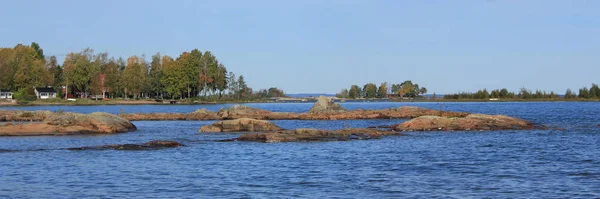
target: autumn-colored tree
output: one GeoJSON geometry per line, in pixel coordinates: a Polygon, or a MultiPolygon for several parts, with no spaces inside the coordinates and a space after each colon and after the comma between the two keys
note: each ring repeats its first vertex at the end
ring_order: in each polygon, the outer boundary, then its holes
{"type": "MultiPolygon", "coordinates": [[[[201,93],[222,96],[223,92],[229,90],[229,97],[234,97],[248,99],[255,97],[250,87],[246,84],[243,76],[236,77],[234,73],[230,71],[209,51],[202,52],[197,49],[182,53],[176,60],[157,54],[153,56],[151,64],[147,64],[144,57],[132,56],[125,61],[121,58],[109,58],[107,53],[94,54],[94,50],[87,48],[82,51],[66,55],[62,66],[58,64],[55,56],[46,57],[38,44],[34,42],[30,46],[18,45],[13,48],[0,48],[0,88],[6,88],[14,90],[21,88],[25,91],[36,86],[50,86],[59,87],[65,85],[69,93],[79,92],[83,94],[87,92],[99,95],[109,93],[111,97],[132,95],[136,97],[146,96],[150,93],[155,96],[162,96],[166,93],[173,97],[189,97],[200,95],[201,93]]],[[[263,93],[267,96],[279,96],[284,95],[282,90],[273,87],[256,93],[263,93]]]]}
{"type": "Polygon", "coordinates": [[[98,68],[92,63],[93,57],[93,50],[88,48],[78,53],[70,53],[66,56],[63,64],[64,68],[64,72],[63,76],[65,80],[65,84],[70,88],[72,88],[76,91],[85,92],[89,92],[92,77],[97,74],[98,68]]]}
{"type": "Polygon", "coordinates": [[[377,97],[379,98],[383,98],[387,97],[387,91],[388,89],[387,82],[383,82],[383,84],[382,82],[378,88],[377,93],[378,93],[377,97]]]}
{"type": "Polygon", "coordinates": [[[0,88],[5,89],[9,89],[13,87],[14,73],[16,72],[16,68],[11,65],[11,60],[15,51],[11,48],[0,48],[0,88]]]}
{"type": "Polygon", "coordinates": [[[33,93],[33,87],[42,86],[46,86],[46,82],[45,77],[47,77],[44,68],[45,62],[44,58],[40,59],[38,53],[34,48],[28,46],[18,45],[14,48],[14,53],[12,58],[9,63],[16,71],[14,74],[14,82],[13,89],[17,90],[23,88],[31,89],[30,93],[33,93]]]}
{"type": "Polygon", "coordinates": [[[217,76],[219,65],[219,64],[216,58],[210,51],[206,51],[202,56],[201,61],[201,69],[199,83],[203,84],[201,87],[204,92],[205,96],[209,90],[213,92],[218,89],[217,88],[215,80],[217,76]]]}

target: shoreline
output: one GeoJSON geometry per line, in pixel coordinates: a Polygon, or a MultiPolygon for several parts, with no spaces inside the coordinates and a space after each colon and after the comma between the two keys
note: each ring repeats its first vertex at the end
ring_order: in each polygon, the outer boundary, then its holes
{"type": "MultiPolygon", "coordinates": [[[[97,101],[89,100],[77,102],[63,101],[65,102],[45,102],[42,100],[38,100],[24,104],[20,104],[16,102],[0,102],[0,107],[16,107],[39,106],[85,106],[108,105],[186,105],[196,105],[219,104],[235,104],[258,103],[314,103],[314,100],[302,101],[301,100],[295,101],[282,101],[260,100],[236,101],[223,101],[181,102],[179,101],[175,104],[145,100],[126,100],[104,101],[97,101]]],[[[363,99],[361,100],[346,100],[340,103],[364,102],[362,103],[393,102],[427,102],[436,103],[459,102],[469,103],[470,102],[487,102],[491,103],[508,102],[600,102],[598,99],[579,99],[567,100],[563,99],[549,100],[544,99],[536,100],[535,99],[529,100],[455,100],[405,100],[383,99],[363,99]]]]}

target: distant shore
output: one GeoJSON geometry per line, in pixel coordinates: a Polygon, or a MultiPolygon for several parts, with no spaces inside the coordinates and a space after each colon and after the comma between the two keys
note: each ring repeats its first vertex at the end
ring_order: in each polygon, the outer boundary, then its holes
{"type": "MultiPolygon", "coordinates": [[[[209,104],[229,104],[252,103],[312,103],[316,101],[311,98],[297,98],[297,100],[289,100],[290,98],[287,100],[279,101],[270,99],[248,100],[167,100],[149,100],[145,99],[141,100],[134,100],[118,99],[103,101],[104,100],[81,99],[76,99],[76,101],[59,100],[55,99],[49,100],[37,100],[25,103],[19,103],[13,100],[12,101],[4,100],[0,101],[0,107],[13,106],[51,106],[55,105],[66,106],[71,106],[106,105],[186,105],[209,104]]],[[[501,99],[495,100],[473,99],[461,99],[457,100],[443,99],[399,99],[395,98],[359,99],[343,99],[337,98],[333,101],[340,102],[488,102],[492,103],[497,102],[600,102],[600,100],[596,99],[530,99],[526,100],[522,99],[501,99]]]]}

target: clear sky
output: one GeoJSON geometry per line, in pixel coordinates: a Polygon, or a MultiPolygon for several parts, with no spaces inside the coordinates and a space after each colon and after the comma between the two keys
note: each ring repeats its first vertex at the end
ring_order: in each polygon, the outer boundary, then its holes
{"type": "Polygon", "coordinates": [[[334,93],[353,84],[363,85],[368,82],[400,83],[404,80],[410,80],[428,88],[431,93],[450,93],[488,88],[504,87],[515,91],[520,88],[541,89],[563,93],[568,88],[577,89],[600,81],[600,1],[590,0],[463,0],[457,1],[437,0],[275,0],[171,1],[125,0],[21,0],[17,1],[3,1],[0,7],[0,46],[11,47],[18,43],[29,44],[34,41],[40,44],[46,55],[57,55],[61,61],[68,52],[78,52],[87,47],[116,56],[151,55],[157,52],[175,57],[181,53],[195,48],[212,51],[227,68],[239,75],[244,75],[249,85],[255,89],[276,86],[290,93],[334,93]]]}

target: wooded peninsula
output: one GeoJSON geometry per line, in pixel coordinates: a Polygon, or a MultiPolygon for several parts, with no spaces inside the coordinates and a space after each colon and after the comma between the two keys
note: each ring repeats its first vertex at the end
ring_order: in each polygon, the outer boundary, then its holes
{"type": "Polygon", "coordinates": [[[247,85],[243,75],[236,76],[235,72],[229,71],[210,50],[203,52],[197,49],[182,53],[176,58],[157,53],[151,57],[149,62],[144,54],[140,56],[134,55],[125,59],[121,57],[109,57],[108,52],[96,53],[93,49],[87,48],[79,52],[73,52],[66,55],[62,64],[58,63],[56,56],[45,56],[43,50],[40,45],[34,42],[29,46],[19,44],[12,48],[0,48],[0,89],[6,92],[14,93],[14,99],[21,101],[35,100],[35,87],[53,88],[57,93],[56,98],[60,99],[69,98],[92,98],[109,99],[113,98],[136,99],[144,98],[159,99],[171,99],[194,98],[209,100],[248,100],[272,97],[284,97],[284,91],[275,87],[255,91],[247,85]]]}

